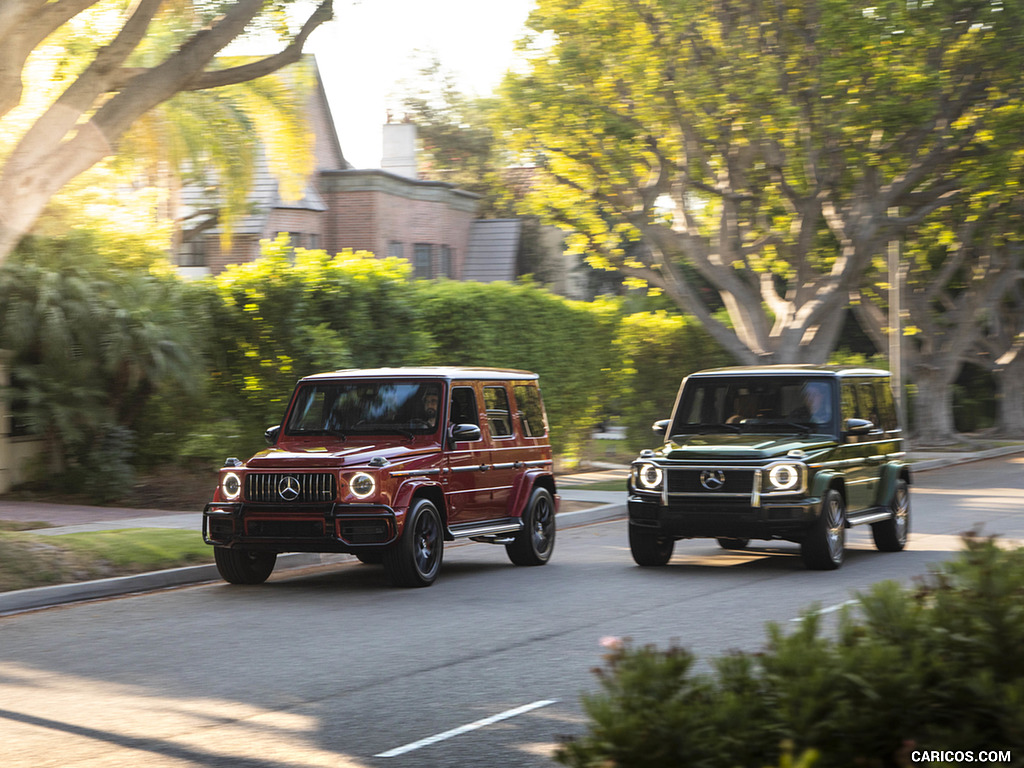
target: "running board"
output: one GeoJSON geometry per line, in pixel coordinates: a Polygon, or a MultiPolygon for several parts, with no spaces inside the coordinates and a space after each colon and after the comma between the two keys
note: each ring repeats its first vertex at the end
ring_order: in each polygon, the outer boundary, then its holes
{"type": "Polygon", "coordinates": [[[887,509],[880,510],[876,508],[858,514],[854,516],[848,516],[847,521],[850,527],[858,525],[869,524],[885,521],[892,517],[892,511],[887,509]]]}
{"type": "Polygon", "coordinates": [[[516,533],[523,528],[521,518],[506,518],[506,519],[487,521],[479,523],[467,523],[450,526],[449,530],[454,538],[494,537],[500,534],[516,533]]]}

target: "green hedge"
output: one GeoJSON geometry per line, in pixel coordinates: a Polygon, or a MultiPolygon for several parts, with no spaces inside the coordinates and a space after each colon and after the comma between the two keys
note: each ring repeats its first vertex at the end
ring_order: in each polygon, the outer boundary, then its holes
{"type": "Polygon", "coordinates": [[[576,451],[607,411],[615,390],[612,373],[621,366],[614,343],[620,315],[616,303],[605,301],[590,303],[570,301],[529,283],[482,283],[440,281],[419,283],[415,293],[426,331],[433,339],[433,359],[436,364],[519,368],[538,372],[551,429],[552,445],[557,453],[576,451]]]}
{"type": "Polygon", "coordinates": [[[583,704],[590,721],[587,734],[561,746],[557,759],[568,766],[626,765],[644,768],[765,766],[778,763],[787,752],[817,756],[816,767],[909,766],[913,750],[1009,750],[1018,766],[1024,753],[1024,595],[1024,549],[1004,550],[992,539],[967,537],[960,557],[936,568],[915,587],[884,581],[859,597],[859,609],[842,614],[836,636],[825,636],[813,611],[789,634],[770,624],[766,649],[756,654],[737,653],[713,660],[713,673],[695,674],[693,656],[683,648],[656,649],[623,643],[608,655],[606,667],[599,671],[600,692],[584,696],[583,704]]]}
{"type": "Polygon", "coordinates": [[[622,424],[627,427],[627,444],[634,451],[652,447],[657,441],[650,428],[655,421],[669,418],[681,380],[694,371],[733,364],[732,358],[711,337],[695,319],[660,311],[651,313],[638,313],[624,317],[618,330],[615,342],[623,362],[618,381],[619,397],[617,410],[622,424]]]}

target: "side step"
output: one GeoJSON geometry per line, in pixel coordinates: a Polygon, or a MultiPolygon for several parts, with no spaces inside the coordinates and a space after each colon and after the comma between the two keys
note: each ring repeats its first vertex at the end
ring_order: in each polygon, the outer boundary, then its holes
{"type": "Polygon", "coordinates": [[[847,516],[847,526],[852,527],[858,525],[870,524],[884,521],[892,517],[892,511],[886,508],[874,507],[860,512],[855,515],[847,516]]]}
{"type": "Polygon", "coordinates": [[[453,538],[470,538],[475,541],[483,541],[487,543],[503,544],[511,542],[514,537],[507,535],[518,533],[523,527],[521,518],[505,518],[495,520],[458,524],[448,527],[453,538]]]}

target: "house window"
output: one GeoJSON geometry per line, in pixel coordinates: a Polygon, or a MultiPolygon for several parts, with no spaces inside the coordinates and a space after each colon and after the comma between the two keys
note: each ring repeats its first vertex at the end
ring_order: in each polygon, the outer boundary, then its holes
{"type": "Polygon", "coordinates": [[[405,256],[403,243],[399,241],[390,241],[388,253],[391,258],[404,258],[405,256]]]}
{"type": "Polygon", "coordinates": [[[438,272],[438,276],[449,277],[453,277],[452,268],[452,250],[450,246],[444,245],[440,245],[440,262],[438,272]]]}
{"type": "Polygon", "coordinates": [[[207,262],[206,239],[202,234],[196,234],[183,241],[180,248],[179,255],[179,266],[184,267],[205,267],[207,262]]]}
{"type": "Polygon", "coordinates": [[[414,278],[419,279],[429,279],[433,277],[433,245],[425,243],[416,243],[414,246],[413,263],[414,271],[414,278]]]}
{"type": "Polygon", "coordinates": [[[308,234],[308,245],[309,249],[314,250],[318,249],[320,247],[318,234],[308,234]]]}

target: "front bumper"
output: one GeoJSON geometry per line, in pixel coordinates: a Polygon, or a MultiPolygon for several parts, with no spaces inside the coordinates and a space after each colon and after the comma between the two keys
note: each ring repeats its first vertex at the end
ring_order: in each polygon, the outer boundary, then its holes
{"type": "Polygon", "coordinates": [[[208,544],[225,547],[241,546],[254,551],[354,553],[388,545],[397,538],[396,512],[390,506],[378,505],[315,504],[282,506],[273,504],[210,502],[203,512],[203,539],[208,544]]]}
{"type": "Polygon", "coordinates": [[[821,498],[799,498],[762,503],[756,507],[741,499],[712,503],[706,500],[672,499],[664,505],[659,497],[631,494],[628,500],[629,521],[631,525],[658,530],[664,535],[676,538],[730,538],[799,540],[807,528],[817,519],[821,506],[821,498]]]}

